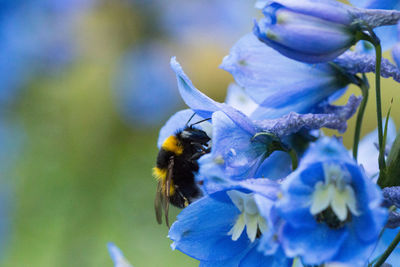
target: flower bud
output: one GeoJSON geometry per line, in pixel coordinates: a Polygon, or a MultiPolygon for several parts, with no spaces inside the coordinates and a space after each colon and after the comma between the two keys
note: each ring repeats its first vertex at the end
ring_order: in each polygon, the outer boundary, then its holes
{"type": "Polygon", "coordinates": [[[275,49],[287,57],[300,61],[314,63],[329,61],[337,57],[351,47],[357,40],[357,25],[353,23],[353,18],[350,6],[343,5],[337,2],[323,1],[306,1],[300,5],[289,1],[276,1],[266,6],[263,11],[266,18],[255,24],[254,31],[255,35],[263,42],[275,49]],[[284,6],[285,2],[290,2],[290,5],[284,6]]]}

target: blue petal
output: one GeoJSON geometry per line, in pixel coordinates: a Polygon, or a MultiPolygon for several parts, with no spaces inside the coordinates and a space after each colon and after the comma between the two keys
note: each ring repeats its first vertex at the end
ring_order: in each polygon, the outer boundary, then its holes
{"type": "Polygon", "coordinates": [[[266,158],[257,171],[255,177],[263,177],[274,180],[283,179],[291,173],[292,169],[292,162],[291,158],[288,153],[280,151],[275,151],[267,158],[266,158]]]}
{"type": "Polygon", "coordinates": [[[265,256],[262,252],[258,251],[257,247],[255,247],[251,249],[241,261],[239,267],[246,267],[250,266],[255,267],[259,266],[260,267],[264,266],[275,267],[290,267],[292,263],[292,260],[286,257],[282,252],[274,255],[265,256]]]}
{"type": "Polygon", "coordinates": [[[265,23],[262,19],[259,24],[255,24],[253,31],[256,36],[263,42],[285,56],[298,61],[309,63],[318,63],[327,62],[332,60],[342,54],[351,46],[347,47],[330,52],[332,53],[316,54],[312,54],[292,49],[272,40],[266,35],[266,30],[261,23],[265,23]]]}
{"type": "Polygon", "coordinates": [[[371,9],[398,9],[400,4],[398,0],[350,0],[350,3],[354,5],[354,6],[371,9]]]}
{"type": "Polygon", "coordinates": [[[206,118],[210,118],[215,111],[223,111],[234,122],[240,127],[244,129],[250,133],[254,135],[257,131],[255,126],[248,117],[241,112],[230,106],[224,103],[219,103],[213,100],[196,89],[190,80],[183,71],[182,68],[175,58],[171,58],[171,66],[176,73],[177,77],[178,85],[179,90],[182,98],[188,106],[200,116],[206,118]]]}
{"type": "Polygon", "coordinates": [[[223,194],[222,198],[226,198],[226,192],[212,194],[213,198],[207,196],[191,204],[187,207],[178,215],[177,220],[172,226],[169,232],[169,236],[174,242],[171,248],[175,248],[192,257],[202,261],[217,261],[226,260],[245,250],[251,242],[246,235],[242,235],[237,241],[233,241],[228,234],[234,223],[236,218],[240,212],[231,202],[217,201],[218,194],[223,194]]]}
{"type": "MultiPolygon", "coordinates": [[[[399,229],[385,229],[383,234],[379,241],[377,246],[373,254],[370,258],[370,262],[371,261],[381,255],[387,248],[391,243],[399,231],[399,229]]],[[[396,266],[400,261],[400,248],[398,245],[392,253],[391,253],[389,257],[385,262],[392,265],[392,266],[396,266]]]]}
{"type": "Polygon", "coordinates": [[[282,244],[287,256],[292,257],[300,255],[302,258],[304,263],[309,264],[319,264],[330,261],[338,251],[349,233],[343,228],[339,230],[333,230],[324,224],[318,224],[317,227],[309,229],[305,228],[293,228],[287,223],[283,226],[282,235],[282,244]]]}
{"type": "MultiPolygon", "coordinates": [[[[336,91],[341,89],[345,84],[335,70],[329,64],[324,64],[310,65],[295,61],[283,56],[278,52],[262,43],[252,34],[247,34],[238,41],[231,50],[229,55],[224,58],[221,67],[232,74],[239,85],[245,88],[246,92],[258,103],[263,103],[268,109],[262,111],[264,118],[275,118],[286,114],[291,111],[303,113],[308,111],[314,106],[331,95],[336,91]],[[292,98],[294,94],[298,94],[296,98],[292,98]]],[[[252,118],[256,118],[257,114],[260,110],[251,115],[252,118]]]]}
{"type": "Polygon", "coordinates": [[[182,98],[188,106],[200,116],[206,118],[211,117],[212,113],[219,110],[219,104],[205,95],[195,88],[191,81],[183,71],[183,70],[179,63],[177,62],[175,56],[171,60],[171,68],[175,71],[177,79],[179,91],[182,98]]]}
{"type": "MultiPolygon", "coordinates": [[[[309,185],[304,183],[299,176],[299,169],[293,173],[285,179],[282,185],[283,197],[277,204],[278,210],[283,218],[292,225],[296,227],[305,227],[312,228],[316,226],[316,222],[315,219],[310,212],[310,207],[312,198],[312,194],[314,190],[314,184],[309,185]],[[292,204],[296,202],[296,205],[292,204]],[[301,220],[297,219],[301,217],[301,220]]],[[[319,180],[321,175],[316,175],[319,180]]]]}
{"type": "Polygon", "coordinates": [[[228,116],[221,112],[215,112],[212,117],[213,123],[213,144],[212,151],[213,159],[217,162],[222,159],[224,161],[220,163],[223,167],[227,176],[231,178],[238,179],[252,178],[254,176],[256,169],[263,158],[267,150],[267,144],[252,140],[254,134],[251,134],[247,131],[237,126],[228,116]]]}
{"type": "Polygon", "coordinates": [[[394,46],[392,50],[392,56],[398,68],[400,68],[400,44],[398,44],[394,46]]]}
{"type": "Polygon", "coordinates": [[[334,137],[328,138],[330,137],[325,137],[320,139],[316,142],[311,144],[309,148],[306,152],[301,161],[301,164],[308,164],[312,163],[316,161],[333,160],[339,160],[345,162],[354,163],[354,160],[351,158],[349,153],[340,140],[334,137]]]}
{"type": "Polygon", "coordinates": [[[387,217],[387,210],[381,206],[383,199],[380,188],[364,175],[364,174],[357,165],[351,164],[346,164],[347,169],[351,175],[352,179],[351,184],[356,196],[356,201],[358,204],[357,209],[361,212],[360,216],[353,216],[352,221],[355,230],[354,231],[362,242],[374,242],[378,237],[379,233],[386,223],[387,217]]]}
{"type": "Polygon", "coordinates": [[[250,116],[258,106],[245,92],[243,88],[234,83],[233,83],[229,85],[225,102],[228,105],[244,113],[245,115],[250,116]]]}
{"type": "Polygon", "coordinates": [[[201,261],[199,265],[199,267],[220,267],[235,266],[239,267],[240,266],[240,262],[245,255],[255,247],[255,245],[259,242],[253,242],[255,243],[249,245],[246,249],[229,259],[221,261],[201,261]]]}
{"type": "Polygon", "coordinates": [[[273,3],[278,3],[293,11],[303,14],[316,17],[329,21],[341,24],[349,24],[353,22],[353,18],[350,13],[351,7],[337,1],[327,0],[304,0],[300,1],[294,0],[274,0],[273,3]]]}
{"type": "Polygon", "coordinates": [[[349,235],[346,239],[342,244],[340,249],[337,253],[332,260],[339,262],[344,262],[350,266],[366,266],[367,261],[373,250],[376,244],[377,237],[373,242],[366,243],[357,238],[356,233],[355,235],[354,230],[350,229],[349,231],[349,235]]]}
{"type": "Polygon", "coordinates": [[[110,255],[114,263],[114,266],[117,267],[132,267],[128,261],[125,258],[122,252],[114,243],[110,242],[107,244],[110,255]]]}

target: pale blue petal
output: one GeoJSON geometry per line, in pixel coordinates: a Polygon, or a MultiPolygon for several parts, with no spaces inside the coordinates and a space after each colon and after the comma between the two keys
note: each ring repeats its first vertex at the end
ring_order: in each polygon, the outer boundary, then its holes
{"type": "MultiPolygon", "coordinates": [[[[370,261],[380,256],[387,248],[391,243],[399,231],[399,229],[385,229],[383,234],[379,241],[377,246],[373,254],[370,258],[370,261]]],[[[397,266],[397,265],[400,261],[400,246],[397,246],[393,252],[390,255],[386,262],[387,263],[391,264],[393,266],[397,266]]]]}
{"type": "Polygon", "coordinates": [[[259,162],[264,156],[267,150],[267,144],[257,141],[252,139],[254,135],[239,127],[226,115],[222,112],[215,112],[212,117],[213,123],[213,142],[212,153],[213,159],[217,162],[222,160],[221,164],[223,167],[227,176],[234,179],[238,179],[253,178],[255,173],[254,167],[258,167],[259,162]]]}
{"type": "Polygon", "coordinates": [[[233,83],[229,85],[225,102],[228,105],[244,113],[245,115],[250,116],[258,106],[245,92],[243,88],[234,83],[233,83]]]}
{"type": "MultiPolygon", "coordinates": [[[[358,161],[363,167],[368,177],[372,177],[376,176],[379,172],[378,159],[379,155],[378,144],[378,130],[376,129],[363,137],[359,144],[358,155],[358,161]]],[[[393,120],[390,118],[388,122],[387,141],[386,139],[387,148],[390,149],[396,137],[396,127],[393,120]]]]}
{"type": "Polygon", "coordinates": [[[228,200],[225,192],[214,193],[211,198],[207,196],[191,204],[187,207],[178,215],[177,220],[172,226],[169,232],[169,237],[174,241],[171,248],[177,249],[194,258],[203,261],[217,261],[226,260],[234,256],[247,248],[250,242],[246,235],[242,235],[237,241],[232,241],[231,236],[227,235],[234,224],[236,218],[240,213],[238,209],[228,200]],[[220,200],[225,198],[225,202],[220,200]]]}
{"type": "Polygon", "coordinates": [[[107,244],[110,255],[114,263],[114,266],[117,267],[132,267],[128,261],[125,258],[121,250],[113,243],[110,242],[107,244]]]}
{"type": "Polygon", "coordinates": [[[184,102],[194,111],[200,116],[206,118],[210,118],[213,112],[219,110],[220,103],[216,102],[202,93],[196,89],[191,81],[183,71],[183,70],[179,63],[177,62],[175,56],[171,60],[171,68],[175,71],[177,79],[179,91],[184,102]]]}
{"type": "MultiPolygon", "coordinates": [[[[307,112],[314,106],[338,90],[345,86],[345,82],[333,68],[327,64],[310,65],[295,61],[283,56],[278,52],[262,43],[252,34],[247,34],[237,42],[231,50],[229,55],[224,58],[221,67],[232,74],[239,85],[245,88],[246,92],[258,103],[262,104],[269,108],[263,112],[267,118],[275,118],[286,114],[290,111],[299,112],[307,112]],[[297,97],[292,97],[297,93],[297,97]],[[279,109],[274,109],[274,107],[279,107],[279,109]]],[[[257,117],[256,111],[251,117],[257,117]]]]}

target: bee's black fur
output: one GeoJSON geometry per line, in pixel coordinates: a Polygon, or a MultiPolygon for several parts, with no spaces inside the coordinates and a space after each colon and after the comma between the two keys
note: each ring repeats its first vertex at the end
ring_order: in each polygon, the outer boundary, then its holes
{"type": "Polygon", "coordinates": [[[195,181],[195,173],[199,171],[199,166],[197,160],[203,155],[209,152],[206,144],[211,140],[204,131],[191,127],[193,126],[188,126],[181,130],[175,133],[175,136],[183,150],[182,154],[178,155],[173,152],[161,148],[158,154],[156,166],[160,169],[167,169],[170,160],[173,160],[172,174],[171,179],[175,188],[175,192],[169,196],[169,202],[173,205],[180,208],[184,208],[186,204],[191,202],[201,196],[201,192],[195,181]]]}

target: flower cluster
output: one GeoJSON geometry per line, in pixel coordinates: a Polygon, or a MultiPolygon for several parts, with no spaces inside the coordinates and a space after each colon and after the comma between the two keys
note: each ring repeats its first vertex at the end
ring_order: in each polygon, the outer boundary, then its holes
{"type": "MultiPolygon", "coordinates": [[[[196,157],[185,158],[195,164],[195,183],[202,191],[201,197],[187,204],[169,230],[172,247],[200,261],[200,266],[291,266],[295,264],[307,266],[338,264],[345,266],[363,266],[376,263],[378,267],[386,260],[391,252],[378,242],[385,227],[395,228],[400,225],[400,216],[396,209],[399,205],[400,193],[398,188],[388,186],[400,185],[393,177],[398,177],[400,156],[395,127],[389,116],[383,123],[380,105],[380,76],[390,77],[399,82],[400,70],[387,60],[381,59],[381,46],[397,40],[397,35],[384,38],[374,32],[383,26],[396,25],[400,19],[400,13],[386,5],[387,1],[372,1],[371,6],[362,1],[352,1],[360,7],[346,5],[334,0],[277,0],[257,2],[256,6],[261,9],[264,17],[254,25],[254,31],[241,38],[222,61],[221,68],[234,75],[235,83],[229,86],[226,101],[222,103],[212,100],[195,87],[176,59],[172,57],[171,66],[176,74],[180,96],[189,108],[173,115],[161,129],[158,144],[161,154],[168,150],[169,137],[184,129],[201,129],[211,138],[206,148],[196,147],[196,157]],[[360,133],[368,92],[367,72],[376,72],[378,129],[359,142],[360,133]],[[326,137],[320,129],[329,128],[342,133],[346,131],[348,121],[358,110],[353,153],[345,148],[340,137],[326,137]],[[344,106],[332,105],[333,101],[341,97],[350,83],[362,88],[362,97],[351,96],[344,106]],[[367,42],[378,51],[374,56],[361,49],[349,50],[360,41],[367,42]]],[[[171,182],[171,194],[184,190],[176,185],[176,163],[169,166],[171,182]]],[[[159,180],[165,183],[167,175],[159,175],[159,180]]],[[[175,154],[169,154],[172,161],[175,154]]]]}

